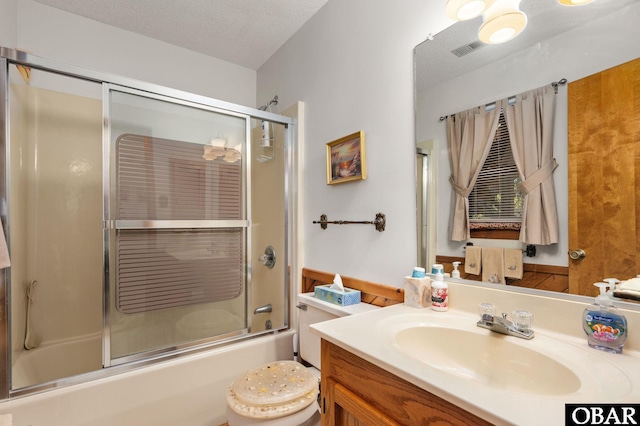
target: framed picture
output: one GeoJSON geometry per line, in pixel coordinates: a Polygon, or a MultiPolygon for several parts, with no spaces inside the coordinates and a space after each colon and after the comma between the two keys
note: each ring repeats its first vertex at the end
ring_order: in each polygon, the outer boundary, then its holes
{"type": "Polygon", "coordinates": [[[364,132],[360,131],[326,144],[327,155],[327,184],[336,184],[350,181],[366,179],[366,165],[364,132]]]}

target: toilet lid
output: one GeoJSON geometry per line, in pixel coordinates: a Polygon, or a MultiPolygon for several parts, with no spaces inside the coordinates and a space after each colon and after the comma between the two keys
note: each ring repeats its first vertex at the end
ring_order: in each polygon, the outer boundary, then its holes
{"type": "Polygon", "coordinates": [[[260,418],[274,418],[292,414],[305,408],[316,401],[318,392],[318,379],[316,375],[309,371],[300,363],[293,361],[278,361],[269,363],[248,371],[231,384],[227,391],[227,401],[230,407],[238,413],[249,417],[260,418]]]}

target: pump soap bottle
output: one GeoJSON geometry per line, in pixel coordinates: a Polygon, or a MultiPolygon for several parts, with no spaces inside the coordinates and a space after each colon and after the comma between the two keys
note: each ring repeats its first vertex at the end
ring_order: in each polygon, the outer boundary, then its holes
{"type": "Polygon", "coordinates": [[[460,261],[453,261],[452,264],[454,269],[453,270],[451,273],[451,277],[454,278],[459,278],[461,277],[460,272],[458,269],[458,268],[461,263],[460,261]]]}
{"type": "Polygon", "coordinates": [[[627,337],[627,321],[624,315],[618,312],[617,308],[613,305],[613,301],[607,293],[607,288],[610,284],[602,282],[598,282],[593,285],[600,287],[600,295],[595,299],[595,303],[589,306],[584,310],[583,317],[583,328],[587,336],[589,346],[593,348],[613,353],[621,353],[627,337]]]}
{"type": "Polygon", "coordinates": [[[432,310],[437,311],[447,311],[449,306],[448,285],[443,280],[444,276],[441,272],[435,273],[435,280],[431,284],[431,306],[432,310]]]}

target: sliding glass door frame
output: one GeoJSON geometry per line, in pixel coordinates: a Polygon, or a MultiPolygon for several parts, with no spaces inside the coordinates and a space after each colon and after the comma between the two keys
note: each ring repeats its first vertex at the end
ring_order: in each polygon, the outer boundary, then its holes
{"type": "MultiPolygon", "coordinates": [[[[294,119],[274,113],[231,103],[175,89],[62,63],[0,46],[0,159],[4,157],[4,185],[0,185],[0,200],[8,201],[9,193],[9,80],[8,70],[11,65],[19,65],[79,79],[103,84],[103,92],[115,87],[119,90],[139,92],[151,97],[157,97],[177,103],[237,116],[245,117],[247,159],[251,152],[251,119],[264,120],[284,125],[285,168],[284,175],[285,193],[284,253],[278,253],[278,260],[287,265],[296,264],[290,252],[293,241],[289,233],[292,228],[290,222],[294,216],[292,209],[292,189],[296,186],[292,179],[295,125],[294,119]]],[[[144,359],[46,383],[23,389],[10,389],[11,354],[11,339],[9,329],[11,309],[10,302],[10,269],[6,268],[0,271],[0,308],[6,305],[7,309],[0,309],[0,367],[4,371],[0,375],[0,400],[27,395],[49,389],[53,389],[106,377],[146,365],[152,364],[158,361],[158,357],[148,356],[144,359]]],[[[215,343],[191,347],[176,347],[166,359],[179,357],[186,353],[210,349],[215,343]]],[[[291,297],[290,285],[290,269],[286,266],[283,279],[285,302],[291,297]]],[[[285,328],[289,328],[290,303],[285,303],[284,321],[285,328]]],[[[248,167],[245,177],[248,192],[250,195],[250,164],[242,167],[248,167]]],[[[250,211],[250,196],[247,203],[247,229],[251,230],[250,211]]],[[[251,338],[266,334],[277,333],[277,329],[250,334],[251,338]]],[[[118,225],[114,223],[104,223],[105,237],[111,228],[118,225]]],[[[110,267],[107,247],[103,248],[106,267],[110,267]]],[[[9,219],[3,211],[1,219],[9,228],[9,219]]],[[[109,143],[105,143],[102,148],[109,151],[109,143]]],[[[250,282],[250,268],[247,269],[248,282],[250,282]]],[[[248,234],[245,238],[250,245],[250,239],[248,234]]],[[[105,192],[104,197],[109,198],[109,193],[105,192]]],[[[248,246],[247,255],[252,252],[248,246]]],[[[121,225],[136,226],[130,223],[121,225]]],[[[104,120],[102,126],[108,126],[104,120]]],[[[249,299],[246,306],[251,306],[249,299]]],[[[103,106],[106,101],[103,95],[103,106]]]]}

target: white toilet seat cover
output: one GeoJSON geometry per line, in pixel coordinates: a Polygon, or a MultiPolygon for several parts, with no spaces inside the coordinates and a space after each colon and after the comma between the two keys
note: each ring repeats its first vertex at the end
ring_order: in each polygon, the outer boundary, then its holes
{"type": "Polygon", "coordinates": [[[275,418],[291,414],[303,409],[316,401],[318,392],[318,379],[316,375],[308,370],[300,363],[293,361],[279,361],[270,363],[248,371],[231,384],[227,391],[227,402],[232,409],[242,415],[257,418],[275,418]]]}

